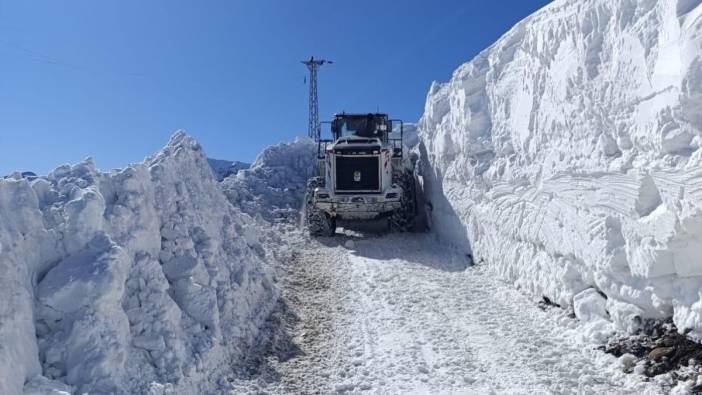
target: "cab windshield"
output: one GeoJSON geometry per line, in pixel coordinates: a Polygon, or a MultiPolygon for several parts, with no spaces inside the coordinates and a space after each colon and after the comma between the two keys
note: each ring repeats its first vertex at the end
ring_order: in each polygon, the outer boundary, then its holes
{"type": "Polygon", "coordinates": [[[382,138],[387,127],[383,119],[371,117],[361,117],[357,118],[351,118],[337,119],[336,127],[337,137],[344,137],[353,136],[371,138],[382,138]]]}

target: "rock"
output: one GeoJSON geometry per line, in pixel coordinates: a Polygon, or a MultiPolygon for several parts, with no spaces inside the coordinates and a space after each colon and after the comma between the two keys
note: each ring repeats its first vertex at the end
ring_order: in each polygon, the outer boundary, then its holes
{"type": "Polygon", "coordinates": [[[663,359],[661,358],[671,355],[675,349],[673,348],[675,347],[658,347],[654,349],[648,354],[648,358],[653,361],[658,361],[663,359]]]}
{"type": "Polygon", "coordinates": [[[668,364],[660,363],[655,363],[646,369],[646,374],[649,378],[650,377],[656,376],[664,373],[669,369],[667,365],[668,364]]]}
{"type": "Polygon", "coordinates": [[[347,240],[344,245],[346,249],[351,249],[355,248],[355,244],[353,240],[347,240]]]}

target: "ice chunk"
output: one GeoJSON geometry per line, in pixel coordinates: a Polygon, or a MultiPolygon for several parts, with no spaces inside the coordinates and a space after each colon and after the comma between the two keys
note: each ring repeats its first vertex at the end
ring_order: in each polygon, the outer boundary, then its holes
{"type": "Polygon", "coordinates": [[[601,319],[608,319],[609,317],[606,307],[607,300],[602,294],[593,288],[589,288],[575,295],[573,302],[574,311],[577,318],[582,321],[586,322],[601,319]]]}

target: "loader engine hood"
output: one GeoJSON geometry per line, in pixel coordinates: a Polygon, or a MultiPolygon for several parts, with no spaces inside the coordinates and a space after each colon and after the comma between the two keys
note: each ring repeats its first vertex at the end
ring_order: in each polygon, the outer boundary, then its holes
{"type": "Polygon", "coordinates": [[[344,137],[337,140],[333,147],[334,154],[349,155],[379,155],[382,146],[380,140],[376,138],[348,137],[344,137]]]}

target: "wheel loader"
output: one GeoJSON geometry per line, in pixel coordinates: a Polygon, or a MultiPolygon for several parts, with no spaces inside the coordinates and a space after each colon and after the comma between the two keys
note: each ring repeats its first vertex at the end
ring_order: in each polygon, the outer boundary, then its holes
{"type": "Polygon", "coordinates": [[[338,221],[354,221],[386,220],[391,231],[402,232],[411,231],[414,227],[417,205],[413,167],[403,146],[404,126],[402,120],[390,120],[385,113],[353,114],[335,114],[331,123],[331,139],[319,139],[317,153],[318,165],[317,174],[308,180],[305,198],[304,217],[310,236],[334,236],[338,221]]]}

